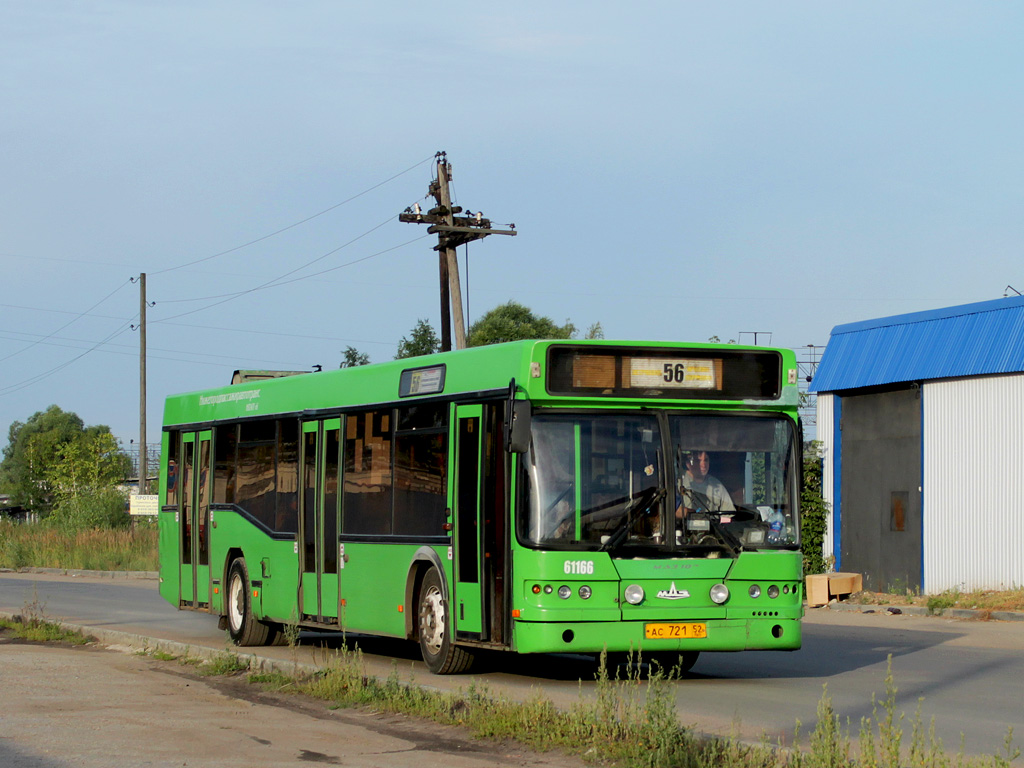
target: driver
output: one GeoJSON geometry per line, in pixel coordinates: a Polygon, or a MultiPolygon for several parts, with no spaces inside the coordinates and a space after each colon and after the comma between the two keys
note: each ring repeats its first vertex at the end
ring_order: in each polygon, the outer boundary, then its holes
{"type": "Polygon", "coordinates": [[[679,479],[680,504],[676,511],[676,517],[681,520],[685,511],[692,511],[703,504],[698,502],[698,498],[689,490],[701,494],[707,499],[711,512],[728,512],[735,511],[735,506],[729,493],[720,480],[709,474],[710,466],[710,455],[705,451],[698,450],[687,454],[684,464],[686,470],[679,479]]]}

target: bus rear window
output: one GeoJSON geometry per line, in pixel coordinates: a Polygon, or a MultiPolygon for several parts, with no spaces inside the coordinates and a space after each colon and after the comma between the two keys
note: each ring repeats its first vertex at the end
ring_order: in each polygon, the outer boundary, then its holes
{"type": "Polygon", "coordinates": [[[551,394],[682,399],[728,400],[778,398],[781,390],[781,356],[775,351],[752,351],[713,349],[625,349],[589,347],[554,346],[549,349],[547,391],[551,394]]]}

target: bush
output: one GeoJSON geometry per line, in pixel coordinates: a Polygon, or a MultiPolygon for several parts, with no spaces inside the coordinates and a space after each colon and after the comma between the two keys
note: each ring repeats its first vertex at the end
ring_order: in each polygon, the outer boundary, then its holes
{"type": "Polygon", "coordinates": [[[827,522],[828,508],[822,493],[822,484],[823,464],[820,451],[821,443],[816,440],[806,444],[803,461],[803,486],[801,490],[801,546],[805,574],[817,574],[826,572],[826,564],[823,551],[827,522]]]}
{"type": "Polygon", "coordinates": [[[62,530],[69,532],[81,531],[96,528],[112,529],[127,528],[131,522],[126,510],[127,495],[117,488],[109,487],[97,489],[93,491],[61,500],[54,508],[49,518],[51,523],[62,530]]]}

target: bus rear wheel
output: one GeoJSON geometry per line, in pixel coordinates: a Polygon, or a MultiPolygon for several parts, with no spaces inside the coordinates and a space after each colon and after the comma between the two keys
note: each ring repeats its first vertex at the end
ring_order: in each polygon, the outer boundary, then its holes
{"type": "Polygon", "coordinates": [[[228,631],[233,642],[239,646],[258,646],[266,644],[270,631],[270,627],[256,619],[252,611],[251,598],[251,586],[244,558],[238,558],[233,561],[228,571],[227,614],[228,631]]]}
{"type": "Polygon", "coordinates": [[[432,567],[425,576],[421,584],[418,596],[417,631],[422,656],[429,671],[435,674],[454,674],[467,671],[475,658],[470,651],[454,644],[451,639],[450,615],[448,603],[444,596],[440,573],[432,567]]]}

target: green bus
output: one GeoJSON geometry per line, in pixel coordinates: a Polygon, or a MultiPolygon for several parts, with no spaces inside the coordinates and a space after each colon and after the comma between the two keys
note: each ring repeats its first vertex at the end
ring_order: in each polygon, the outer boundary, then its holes
{"type": "Polygon", "coordinates": [[[803,594],[798,507],[801,440],[795,355],[789,350],[731,345],[553,340],[515,342],[371,365],[246,382],[166,399],[163,430],[159,525],[161,595],[177,607],[216,614],[237,645],[284,643],[286,627],[387,636],[418,642],[427,668],[438,675],[465,671],[482,648],[522,653],[639,654],[645,660],[690,669],[700,651],[793,650],[800,647],[803,594]]]}

